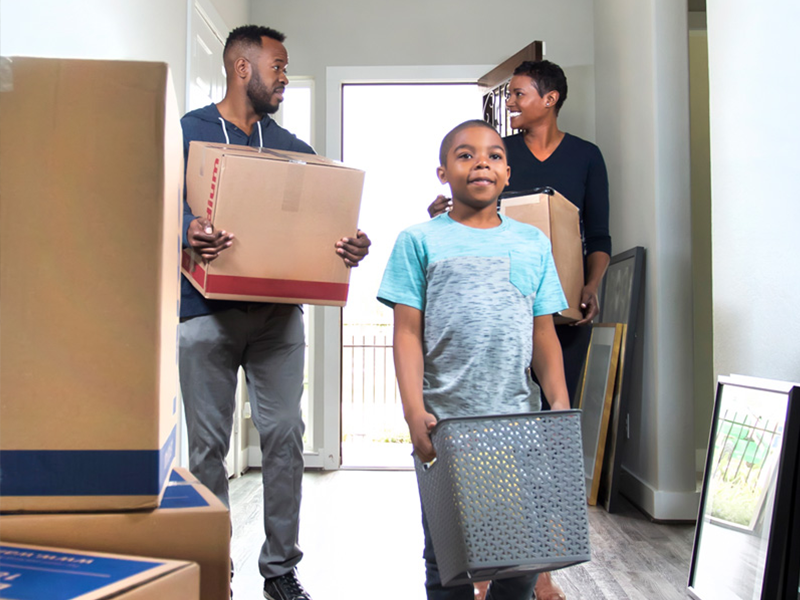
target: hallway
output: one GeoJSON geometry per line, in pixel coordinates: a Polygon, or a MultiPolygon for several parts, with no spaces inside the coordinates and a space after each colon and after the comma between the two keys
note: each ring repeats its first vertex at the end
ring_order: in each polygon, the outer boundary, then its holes
{"type": "MultiPolygon", "coordinates": [[[[419,503],[415,476],[412,471],[365,471],[343,470],[334,472],[309,472],[305,473],[301,525],[301,541],[305,555],[299,567],[299,577],[315,600],[422,600],[424,596],[424,570],[421,557],[422,531],[419,521],[419,503]]],[[[694,530],[694,525],[661,525],[652,523],[634,507],[625,502],[622,514],[609,515],[603,508],[589,507],[592,561],[558,572],[556,577],[571,600],[684,600],[690,596],[685,592],[694,530]]],[[[257,569],[258,552],[262,541],[260,471],[252,470],[230,483],[234,528],[232,552],[236,567],[233,589],[236,600],[261,598],[263,583],[257,569]]]]}

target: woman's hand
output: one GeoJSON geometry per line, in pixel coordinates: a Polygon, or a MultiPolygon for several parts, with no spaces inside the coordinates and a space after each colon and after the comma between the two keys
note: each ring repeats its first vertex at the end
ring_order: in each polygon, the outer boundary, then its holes
{"type": "Polygon", "coordinates": [[[597,291],[593,286],[585,285],[582,291],[580,307],[584,318],[576,322],[572,325],[578,326],[590,324],[599,313],[599,303],[597,295],[597,291]]]}
{"type": "Polygon", "coordinates": [[[452,208],[452,199],[446,197],[440,194],[434,201],[427,209],[431,219],[445,212],[449,212],[452,208]]]}
{"type": "Polygon", "coordinates": [[[586,256],[586,284],[582,291],[580,307],[584,318],[572,324],[578,326],[590,324],[595,317],[599,314],[599,303],[597,292],[601,282],[610,262],[610,254],[600,251],[596,251],[586,256]]]}

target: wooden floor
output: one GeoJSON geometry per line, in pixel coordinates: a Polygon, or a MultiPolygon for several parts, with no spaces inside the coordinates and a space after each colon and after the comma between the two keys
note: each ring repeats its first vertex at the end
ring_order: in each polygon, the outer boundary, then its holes
{"type": "MultiPolygon", "coordinates": [[[[414,473],[409,471],[363,471],[345,470],[334,472],[307,472],[304,478],[304,494],[301,516],[301,543],[305,556],[298,569],[301,581],[315,600],[425,600],[422,556],[422,530],[419,521],[419,502],[414,473]]],[[[610,515],[601,508],[589,508],[592,561],[557,572],[555,577],[564,589],[569,600],[684,600],[690,596],[685,592],[694,527],[690,525],[661,525],[652,523],[634,507],[626,503],[620,514],[610,515]]],[[[254,470],[231,482],[231,501],[234,530],[232,554],[236,567],[233,588],[235,600],[262,599],[263,581],[258,572],[257,559],[263,536],[261,505],[260,471],[254,470]]]]}

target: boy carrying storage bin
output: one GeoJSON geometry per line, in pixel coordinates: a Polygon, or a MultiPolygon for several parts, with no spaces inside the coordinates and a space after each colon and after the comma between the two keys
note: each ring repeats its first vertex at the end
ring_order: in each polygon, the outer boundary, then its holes
{"type": "MultiPolygon", "coordinates": [[[[566,307],[547,238],[540,230],[497,214],[497,200],[510,178],[504,144],[498,133],[483,121],[466,121],[447,134],[441,144],[438,178],[451,186],[453,210],[402,232],[394,246],[377,298],[394,309],[394,358],[403,407],[417,459],[427,463],[436,456],[429,434],[439,420],[455,417],[526,413],[540,410],[539,390],[529,375],[532,366],[554,410],[570,409],[561,352],[551,315],[566,307]]],[[[423,510],[427,597],[432,600],[473,600],[474,589],[472,583],[444,587],[426,518],[423,510]]],[[[492,581],[486,597],[493,600],[531,600],[537,575],[527,573],[492,581]]]]}

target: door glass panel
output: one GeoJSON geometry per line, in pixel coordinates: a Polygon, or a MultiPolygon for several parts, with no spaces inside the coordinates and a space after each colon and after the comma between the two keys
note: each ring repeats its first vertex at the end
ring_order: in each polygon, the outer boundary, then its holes
{"type": "Polygon", "coordinates": [[[342,86],[342,160],[349,166],[366,170],[359,225],[372,239],[369,257],[351,275],[348,303],[343,312],[342,339],[342,463],[347,467],[412,468],[411,446],[396,385],[392,352],[392,310],[376,301],[376,296],[382,274],[398,233],[405,228],[428,218],[427,207],[439,193],[449,194],[449,189],[441,185],[436,175],[440,141],[452,127],[466,120],[482,118],[481,98],[476,84],[359,84],[342,86]]]}

